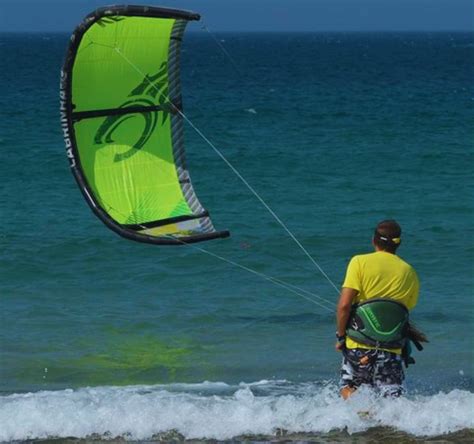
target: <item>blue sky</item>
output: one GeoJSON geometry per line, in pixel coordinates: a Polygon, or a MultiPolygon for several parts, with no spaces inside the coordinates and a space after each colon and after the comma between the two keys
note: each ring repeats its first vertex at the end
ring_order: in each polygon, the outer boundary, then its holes
{"type": "MultiPolygon", "coordinates": [[[[473,30],[474,18],[474,0],[159,0],[125,1],[114,2],[120,4],[129,3],[167,6],[193,10],[201,14],[206,24],[214,31],[381,31],[387,30],[414,31],[473,30]]],[[[71,32],[86,14],[100,6],[115,3],[109,0],[0,0],[0,31],[64,31],[71,32]]]]}

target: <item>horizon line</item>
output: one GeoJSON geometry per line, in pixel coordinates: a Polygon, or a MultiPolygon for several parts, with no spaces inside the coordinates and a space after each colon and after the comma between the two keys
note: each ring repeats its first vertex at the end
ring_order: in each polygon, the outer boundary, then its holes
{"type": "MultiPolygon", "coordinates": [[[[470,33],[474,34],[474,29],[443,29],[439,30],[419,29],[410,29],[406,30],[394,29],[351,30],[343,30],[339,29],[331,30],[252,30],[219,30],[213,29],[211,33],[258,34],[256,33],[265,34],[289,34],[330,33],[470,33]]],[[[71,30],[57,30],[53,31],[49,30],[0,30],[0,34],[70,34],[75,28],[71,30]]],[[[201,34],[202,30],[195,30],[191,29],[185,32],[188,34],[201,34]]]]}

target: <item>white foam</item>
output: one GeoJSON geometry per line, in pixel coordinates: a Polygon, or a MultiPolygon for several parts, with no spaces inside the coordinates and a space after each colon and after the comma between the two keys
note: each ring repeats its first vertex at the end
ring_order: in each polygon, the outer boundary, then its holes
{"type": "Polygon", "coordinates": [[[474,393],[459,390],[427,396],[416,396],[397,399],[382,399],[363,389],[347,402],[340,400],[335,386],[316,384],[291,384],[286,381],[261,381],[233,386],[224,383],[180,384],[157,386],[103,387],[9,395],[0,397],[0,441],[5,441],[62,437],[85,438],[93,434],[105,437],[121,437],[137,440],[150,438],[154,435],[174,430],[189,439],[228,439],[244,434],[255,434],[273,435],[278,427],[293,433],[323,433],[338,429],[346,429],[350,433],[363,431],[375,426],[388,426],[418,436],[434,436],[474,427],[474,393]],[[357,413],[362,410],[371,412],[363,418],[357,413]]]}

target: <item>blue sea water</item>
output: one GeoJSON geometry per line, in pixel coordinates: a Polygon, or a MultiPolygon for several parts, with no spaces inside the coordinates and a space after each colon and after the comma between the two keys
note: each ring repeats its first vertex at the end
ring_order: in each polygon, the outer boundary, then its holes
{"type": "Polygon", "coordinates": [[[417,364],[407,370],[407,397],[392,402],[362,392],[347,404],[338,399],[336,386],[340,357],[333,349],[335,290],[275,220],[204,141],[188,126],[186,130],[187,161],[195,189],[218,229],[230,229],[232,238],[200,244],[199,248],[312,293],[294,293],[193,247],[160,247],[130,242],[112,233],[90,212],[70,174],[59,123],[58,98],[59,73],[68,41],[66,34],[0,34],[0,176],[2,180],[1,208],[0,441],[53,437],[155,439],[171,431],[179,438],[224,439],[247,435],[272,438],[279,429],[325,441],[351,439],[347,432],[376,440],[375,426],[395,429],[397,439],[443,435],[454,442],[472,439],[473,419],[473,200],[474,33],[420,33],[220,34],[216,37],[231,55],[234,65],[207,34],[189,33],[184,41],[182,67],[184,110],[189,119],[218,147],[292,231],[336,285],[340,285],[350,256],[369,251],[373,227],[380,219],[397,218],[404,230],[400,255],[417,269],[421,282],[421,296],[412,318],[431,339],[424,352],[416,354],[417,364]],[[367,421],[356,412],[368,404],[373,412],[367,421]]]}

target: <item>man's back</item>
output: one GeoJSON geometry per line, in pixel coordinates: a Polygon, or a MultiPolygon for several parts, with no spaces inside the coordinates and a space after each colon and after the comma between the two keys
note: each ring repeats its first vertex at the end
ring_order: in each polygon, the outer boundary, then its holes
{"type": "Polygon", "coordinates": [[[413,268],[399,257],[394,254],[383,251],[378,251],[368,254],[354,256],[349,264],[343,286],[357,290],[359,292],[353,303],[360,303],[372,298],[387,297],[403,304],[410,310],[416,305],[418,297],[419,285],[418,278],[413,268]]]}
{"type": "MultiPolygon", "coordinates": [[[[351,260],[349,264],[343,286],[359,291],[353,302],[358,303],[374,298],[389,298],[403,304],[410,310],[416,305],[419,291],[419,283],[417,275],[413,268],[399,257],[394,254],[383,251],[375,251],[377,252],[367,254],[354,256],[351,260]]],[[[346,345],[348,349],[358,348],[373,349],[374,347],[360,343],[350,338],[346,338],[346,345]]],[[[385,349],[398,354],[401,354],[401,349],[385,349]]]]}

